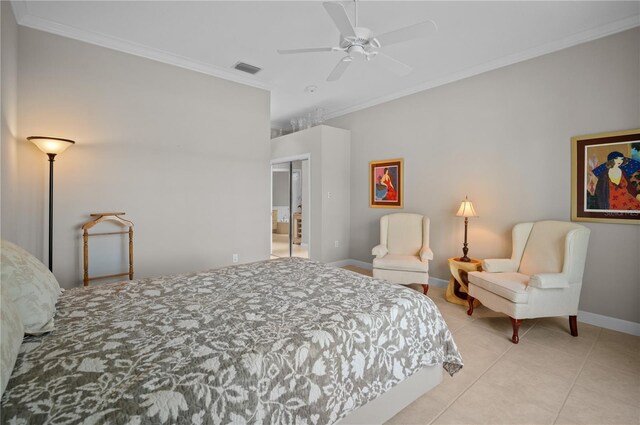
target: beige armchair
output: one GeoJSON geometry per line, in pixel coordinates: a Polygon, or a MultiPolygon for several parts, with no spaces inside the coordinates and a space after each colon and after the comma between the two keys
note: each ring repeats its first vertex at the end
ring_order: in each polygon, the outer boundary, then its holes
{"type": "Polygon", "coordinates": [[[429,218],[418,214],[397,213],[383,216],[380,220],[380,244],[373,248],[372,253],[376,257],[373,261],[373,277],[401,284],[417,283],[422,285],[425,295],[428,290],[428,261],[433,259],[433,253],[429,247],[429,230],[430,222],[429,218]]]}
{"type": "Polygon", "coordinates": [[[559,221],[541,221],[533,223],[523,223],[515,225],[512,232],[513,245],[511,259],[488,259],[483,261],[483,272],[468,272],[469,304],[468,315],[473,314],[473,300],[477,299],[489,309],[506,314],[511,318],[513,330],[512,343],[519,343],[518,331],[522,319],[569,315],[571,336],[578,336],[576,318],[590,232],[588,228],[575,223],[559,221]]]}

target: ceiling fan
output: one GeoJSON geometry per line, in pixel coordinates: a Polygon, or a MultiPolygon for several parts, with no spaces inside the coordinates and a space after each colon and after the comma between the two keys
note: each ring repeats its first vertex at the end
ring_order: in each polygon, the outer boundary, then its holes
{"type": "Polygon", "coordinates": [[[419,38],[424,38],[437,31],[437,25],[430,20],[375,36],[372,31],[367,28],[358,26],[357,0],[355,0],[355,25],[352,24],[343,5],[335,2],[323,2],[324,7],[340,32],[340,41],[338,46],[334,47],[305,48],[301,49],[277,50],[281,54],[290,54],[339,51],[346,53],[329,74],[327,81],[338,81],[352,62],[358,60],[375,61],[392,72],[404,77],[412,71],[412,67],[378,51],[383,47],[419,38]]]}

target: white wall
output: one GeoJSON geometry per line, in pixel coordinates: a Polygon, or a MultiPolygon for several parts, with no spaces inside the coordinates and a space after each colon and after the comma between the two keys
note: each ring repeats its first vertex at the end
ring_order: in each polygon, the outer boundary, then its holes
{"type": "MultiPolygon", "coordinates": [[[[241,262],[265,259],[269,257],[269,217],[256,211],[256,205],[269,205],[269,92],[28,28],[20,27],[18,37],[18,140],[39,158],[24,165],[47,172],[46,156],[23,140],[30,135],[48,135],[74,139],[77,144],[59,156],[55,163],[55,198],[54,273],[64,287],[80,284],[82,273],[82,248],[79,228],[91,212],[124,211],[135,224],[134,244],[136,277],[202,270],[232,263],[232,253],[238,253],[241,262]]],[[[47,202],[46,184],[30,186],[29,191],[47,202]]],[[[113,253],[104,252],[89,256],[92,262],[109,262],[113,253]]],[[[38,229],[39,222],[28,224],[38,229]]],[[[39,236],[46,241],[46,231],[39,236]]]]}
{"type": "Polygon", "coordinates": [[[1,13],[1,80],[0,84],[1,98],[1,201],[0,233],[2,238],[18,244],[39,258],[43,257],[43,215],[44,201],[41,195],[44,185],[46,158],[34,151],[30,143],[18,138],[18,27],[10,3],[0,1],[1,13]]]}
{"type": "Polygon", "coordinates": [[[309,213],[303,212],[310,222],[309,237],[310,258],[324,262],[331,262],[348,258],[349,248],[349,229],[350,187],[349,180],[350,132],[323,125],[276,138],[271,140],[271,159],[275,160],[310,155],[309,176],[311,187],[309,213]],[[335,247],[336,240],[339,246],[335,247]]]}
{"type": "MultiPolygon", "coordinates": [[[[572,136],[640,127],[640,27],[628,31],[419,93],[330,120],[327,124],[351,130],[351,258],[371,262],[371,249],[379,240],[378,218],[393,210],[368,208],[368,161],[402,157],[405,161],[405,211],[422,213],[431,217],[431,245],[436,257],[429,267],[431,276],[448,280],[447,258],[461,255],[464,222],[454,214],[465,195],[469,196],[481,217],[469,219],[469,256],[480,258],[502,257],[510,254],[510,229],[517,222],[547,219],[570,220],[570,140],[572,136]]],[[[640,225],[586,223],[592,232],[580,304],[580,310],[640,323],[640,260],[640,225]]]]}

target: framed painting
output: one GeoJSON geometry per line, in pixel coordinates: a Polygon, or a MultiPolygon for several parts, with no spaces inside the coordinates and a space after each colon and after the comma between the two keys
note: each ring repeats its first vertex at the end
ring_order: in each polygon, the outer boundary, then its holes
{"type": "Polygon", "coordinates": [[[640,224],[640,129],[631,130],[572,137],[572,221],[584,221],[635,224],[640,224]]]}
{"type": "Polygon", "coordinates": [[[375,208],[403,208],[403,159],[389,159],[391,160],[375,161],[370,162],[369,185],[370,203],[370,207],[375,208]]]}

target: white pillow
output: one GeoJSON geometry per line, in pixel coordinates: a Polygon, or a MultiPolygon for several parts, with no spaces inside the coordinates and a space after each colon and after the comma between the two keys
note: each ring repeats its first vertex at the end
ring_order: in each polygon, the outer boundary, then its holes
{"type": "Polygon", "coordinates": [[[14,304],[24,326],[24,333],[36,335],[52,331],[54,327],[55,304],[61,291],[59,284],[52,273],[41,262],[28,252],[13,243],[3,240],[0,246],[0,282],[7,295],[14,304]]]}
{"type": "Polygon", "coordinates": [[[0,321],[1,325],[0,334],[0,395],[3,394],[12,372],[24,335],[24,330],[22,322],[15,306],[7,292],[4,288],[0,292],[0,321]]]}

